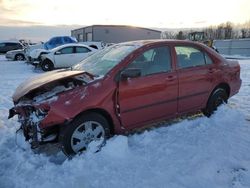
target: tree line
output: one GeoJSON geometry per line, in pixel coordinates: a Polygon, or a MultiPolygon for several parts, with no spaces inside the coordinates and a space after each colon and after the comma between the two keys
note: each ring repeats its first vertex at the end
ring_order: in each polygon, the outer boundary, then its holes
{"type": "Polygon", "coordinates": [[[195,31],[201,31],[205,33],[206,38],[211,40],[220,39],[233,39],[246,38],[250,38],[250,20],[242,24],[234,24],[231,22],[222,23],[216,26],[211,26],[201,29],[197,30],[191,29],[175,31],[166,31],[162,32],[162,38],[167,39],[182,39],[180,40],[188,39],[188,34],[195,31]]]}

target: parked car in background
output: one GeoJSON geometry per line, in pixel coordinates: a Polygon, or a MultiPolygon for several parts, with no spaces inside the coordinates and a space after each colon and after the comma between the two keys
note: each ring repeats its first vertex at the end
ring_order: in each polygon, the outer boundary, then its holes
{"type": "Polygon", "coordinates": [[[106,47],[105,43],[104,43],[101,41],[86,41],[84,42],[80,42],[78,43],[86,45],[92,48],[100,50],[106,47]]]}
{"type": "Polygon", "coordinates": [[[115,134],[125,134],[135,129],[139,129],[160,121],[200,111],[209,117],[222,103],[226,103],[229,98],[238,93],[241,85],[240,72],[240,67],[237,61],[228,61],[213,50],[203,44],[189,41],[167,40],[150,40],[148,41],[136,41],[113,45],[97,52],[70,69],[59,70],[44,74],[26,81],[17,88],[13,96],[14,107],[10,109],[9,118],[17,114],[24,135],[34,148],[49,141],[60,142],[62,149],[66,155],[73,155],[87,150],[91,142],[91,151],[95,146],[98,151],[107,138],[115,134]]]}
{"type": "Polygon", "coordinates": [[[25,52],[26,58],[28,62],[39,61],[40,55],[47,52],[49,50],[61,45],[71,43],[77,43],[77,41],[74,37],[68,36],[57,36],[52,38],[48,41],[47,42],[34,45],[30,45],[25,48],[25,52]],[[31,53],[35,54],[39,54],[35,57],[33,57],[32,58],[31,53]],[[31,52],[34,51],[36,52],[31,52]]]}
{"type": "Polygon", "coordinates": [[[5,53],[11,50],[22,49],[23,47],[23,46],[20,42],[16,41],[4,41],[0,42],[0,53],[5,53]]]}
{"type": "Polygon", "coordinates": [[[25,60],[25,56],[24,49],[17,49],[19,50],[14,50],[8,51],[5,55],[6,59],[12,60],[15,61],[21,61],[25,60]]]}
{"type": "Polygon", "coordinates": [[[81,44],[73,43],[75,44],[65,44],[48,51],[41,56],[41,61],[39,62],[34,62],[33,64],[37,63],[41,66],[42,70],[47,71],[53,70],[55,68],[63,68],[70,67],[78,63],[85,58],[97,51],[97,50],[88,46],[81,44]]]}
{"type": "MultiPolygon", "coordinates": [[[[31,64],[36,65],[42,60],[41,57],[43,54],[47,54],[51,51],[50,50],[40,49],[35,49],[30,52],[30,54],[31,64]]],[[[91,41],[93,42],[80,42],[77,44],[82,44],[87,46],[91,48],[93,51],[93,49],[100,50],[104,48],[105,46],[106,45],[102,42],[95,42],[91,41]]],[[[75,42],[74,44],[76,44],[75,42]]]]}

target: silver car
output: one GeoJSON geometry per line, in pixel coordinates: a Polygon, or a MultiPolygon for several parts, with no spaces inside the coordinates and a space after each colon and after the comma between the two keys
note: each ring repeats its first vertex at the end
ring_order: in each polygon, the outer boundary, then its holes
{"type": "Polygon", "coordinates": [[[19,50],[14,50],[8,51],[5,55],[6,59],[20,61],[25,60],[25,56],[24,49],[17,49],[19,50]]]}

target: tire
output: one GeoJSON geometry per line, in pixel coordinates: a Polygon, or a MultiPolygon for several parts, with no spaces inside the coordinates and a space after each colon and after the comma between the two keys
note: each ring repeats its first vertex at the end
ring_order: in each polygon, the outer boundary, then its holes
{"type": "Polygon", "coordinates": [[[228,94],[227,93],[224,89],[220,88],[217,88],[212,94],[209,98],[207,104],[206,108],[203,110],[203,114],[207,116],[208,117],[209,117],[217,110],[218,106],[219,106],[224,103],[227,103],[228,98],[228,94]]]}
{"type": "Polygon", "coordinates": [[[15,56],[15,60],[18,61],[23,61],[25,58],[23,54],[16,54],[15,56]]]}
{"type": "Polygon", "coordinates": [[[90,142],[91,144],[91,150],[95,149],[94,150],[94,153],[95,152],[99,151],[104,144],[105,144],[106,140],[110,135],[110,130],[108,122],[103,116],[97,113],[89,113],[78,116],[77,118],[76,118],[69,124],[61,130],[60,137],[60,142],[62,147],[62,151],[68,156],[72,156],[78,153],[80,153],[85,152],[89,147],[90,142]],[[92,145],[94,148],[92,149],[92,145]],[[92,141],[97,141],[95,142],[92,141]]]}
{"type": "Polygon", "coordinates": [[[50,71],[54,69],[54,65],[53,64],[50,60],[46,59],[45,60],[41,62],[41,67],[43,71],[50,71]]]}

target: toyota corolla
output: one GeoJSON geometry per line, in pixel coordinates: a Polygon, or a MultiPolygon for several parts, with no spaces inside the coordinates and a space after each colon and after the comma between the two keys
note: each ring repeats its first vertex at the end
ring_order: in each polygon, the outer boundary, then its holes
{"type": "Polygon", "coordinates": [[[51,141],[60,143],[64,152],[68,155],[73,155],[77,153],[86,151],[92,145],[98,150],[104,144],[106,139],[115,134],[125,134],[131,131],[168,119],[200,111],[209,117],[221,103],[226,103],[228,99],[239,91],[241,84],[239,62],[226,60],[213,50],[202,44],[188,41],[166,40],[148,40],[146,41],[136,41],[117,44],[100,51],[87,58],[80,63],[70,69],[63,69],[49,72],[24,82],[17,88],[13,96],[14,106],[9,113],[9,119],[17,114],[24,136],[31,144],[32,148],[51,141]]]}

